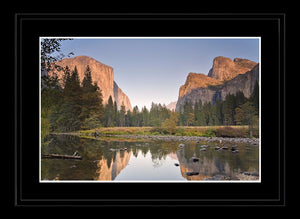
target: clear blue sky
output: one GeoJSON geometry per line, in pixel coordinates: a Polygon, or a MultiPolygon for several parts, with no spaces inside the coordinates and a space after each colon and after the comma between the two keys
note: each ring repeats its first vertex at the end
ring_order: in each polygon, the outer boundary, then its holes
{"type": "Polygon", "coordinates": [[[149,109],[152,102],[157,103],[166,104],[177,100],[180,86],[184,84],[187,76],[191,72],[207,74],[212,65],[213,59],[218,56],[224,56],[232,59],[236,58],[245,58],[259,63],[259,38],[233,38],[205,38],[191,39],[183,38],[179,39],[165,38],[139,38],[141,39],[117,38],[110,39],[102,38],[75,38],[71,41],[63,41],[62,46],[62,51],[65,55],[70,52],[74,52],[74,56],[83,55],[89,56],[114,68],[114,79],[119,86],[128,96],[133,106],[137,105],[141,109],[144,105],[149,109]]]}

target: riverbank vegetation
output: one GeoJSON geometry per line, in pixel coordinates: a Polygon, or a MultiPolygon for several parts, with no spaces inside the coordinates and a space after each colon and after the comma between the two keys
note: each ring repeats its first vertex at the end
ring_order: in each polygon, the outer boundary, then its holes
{"type": "MultiPolygon", "coordinates": [[[[179,136],[189,136],[210,137],[237,137],[241,138],[245,137],[249,137],[249,131],[248,126],[242,126],[177,126],[174,131],[171,135],[179,136]]],[[[84,136],[94,136],[96,132],[97,136],[103,136],[103,137],[107,136],[128,135],[136,136],[151,135],[170,135],[170,133],[169,130],[161,127],[101,127],[96,129],[86,130],[80,130],[76,132],[84,136]]],[[[258,137],[258,132],[254,131],[254,137],[258,137]]]]}
{"type": "MultiPolygon", "coordinates": [[[[137,130],[132,134],[137,134],[144,133],[154,135],[159,134],[198,136],[258,137],[258,95],[256,89],[251,98],[246,98],[241,91],[234,95],[227,95],[225,101],[218,101],[213,105],[210,103],[203,104],[199,101],[193,104],[187,101],[178,113],[167,109],[165,105],[153,103],[149,111],[145,106],[140,111],[136,105],[132,111],[125,111],[124,104],[119,108],[110,95],[107,104],[103,105],[101,90],[92,80],[90,67],[87,65],[84,78],[82,82],[79,81],[78,73],[76,67],[71,71],[67,66],[64,72],[64,76],[63,81],[59,81],[56,76],[43,78],[43,85],[41,95],[42,103],[41,107],[42,119],[42,137],[51,132],[74,132],[80,130],[85,130],[102,129],[111,127],[115,127],[112,132],[132,132],[132,130],[137,130]],[[117,129],[117,127],[128,127],[123,129],[117,129]],[[247,130],[244,126],[248,126],[247,130]]],[[[103,132],[109,132],[110,128],[103,132]]]]}

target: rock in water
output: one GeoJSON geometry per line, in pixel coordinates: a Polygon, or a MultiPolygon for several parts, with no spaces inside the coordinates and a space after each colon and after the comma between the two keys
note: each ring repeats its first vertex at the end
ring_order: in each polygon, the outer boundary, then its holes
{"type": "Polygon", "coordinates": [[[200,159],[196,157],[192,157],[191,160],[193,162],[198,162],[199,160],[200,159]]]}
{"type": "Polygon", "coordinates": [[[184,144],[179,144],[178,147],[183,148],[184,146],[184,144]]]}

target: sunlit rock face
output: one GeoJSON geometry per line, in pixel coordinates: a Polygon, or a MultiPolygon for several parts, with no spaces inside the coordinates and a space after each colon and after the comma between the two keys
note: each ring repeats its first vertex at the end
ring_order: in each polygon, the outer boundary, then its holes
{"type": "Polygon", "coordinates": [[[110,161],[107,161],[107,159],[103,158],[99,161],[97,165],[98,169],[96,175],[97,173],[97,177],[93,179],[95,180],[99,180],[108,181],[114,180],[119,173],[126,167],[129,161],[132,154],[132,151],[126,152],[128,151],[117,151],[115,155],[115,158],[110,161]]]}
{"type": "Polygon", "coordinates": [[[181,86],[179,90],[179,94],[176,106],[176,111],[179,112],[187,101],[192,102],[193,105],[195,102],[200,100],[203,102],[201,103],[210,102],[213,104],[218,100],[225,100],[225,97],[229,94],[235,94],[239,91],[242,91],[244,93],[245,97],[249,98],[254,89],[256,81],[260,80],[259,79],[259,67],[258,63],[245,59],[236,58],[232,61],[230,58],[222,57],[216,57],[213,62],[213,66],[207,75],[200,73],[189,73],[186,80],[185,84],[181,86]]]}
{"type": "Polygon", "coordinates": [[[238,75],[243,74],[252,69],[257,65],[257,63],[246,59],[234,58],[236,59],[232,60],[229,58],[221,56],[217,56],[213,61],[213,65],[208,74],[208,78],[209,77],[216,79],[220,81],[227,81],[232,79],[238,75]]]}
{"type": "MultiPolygon", "coordinates": [[[[77,68],[80,81],[82,82],[86,68],[89,66],[91,70],[93,83],[95,81],[100,88],[102,92],[103,99],[103,103],[106,104],[110,95],[114,101],[116,101],[119,109],[123,102],[126,110],[132,110],[131,104],[129,99],[127,95],[120,89],[114,80],[114,72],[112,67],[102,63],[90,57],[86,56],[77,56],[72,58],[65,58],[55,63],[62,67],[68,66],[72,72],[76,65],[76,69],[77,68]]],[[[49,71],[48,74],[52,76],[54,72],[58,77],[58,79],[62,79],[64,74],[63,71],[49,71]]]]}

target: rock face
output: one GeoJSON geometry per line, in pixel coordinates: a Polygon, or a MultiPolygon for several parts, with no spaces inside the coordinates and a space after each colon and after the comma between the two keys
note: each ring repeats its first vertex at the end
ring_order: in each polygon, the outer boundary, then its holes
{"type": "MultiPolygon", "coordinates": [[[[88,64],[91,70],[93,82],[96,82],[100,88],[102,92],[103,98],[103,103],[106,104],[108,100],[109,96],[112,96],[113,101],[116,101],[119,109],[123,101],[126,110],[132,110],[131,104],[128,97],[126,95],[118,86],[114,81],[113,68],[98,61],[90,57],[86,56],[78,56],[71,58],[66,58],[59,61],[56,64],[63,67],[68,66],[72,72],[76,65],[78,72],[80,81],[82,81],[84,77],[84,73],[88,64]]],[[[63,71],[59,71],[54,73],[56,73],[59,79],[62,79],[63,75],[63,71]]],[[[52,75],[54,72],[48,72],[49,75],[52,75]]]]}
{"type": "Polygon", "coordinates": [[[230,80],[240,74],[243,74],[252,69],[258,63],[245,59],[235,58],[233,61],[229,58],[218,56],[220,57],[216,57],[213,61],[213,66],[210,70],[208,74],[208,77],[214,78],[220,81],[226,81],[230,80]]]}
{"type": "Polygon", "coordinates": [[[194,89],[199,88],[205,88],[212,85],[218,85],[222,83],[222,82],[210,77],[206,76],[205,74],[189,73],[186,80],[185,84],[181,86],[179,92],[179,96],[181,97],[189,93],[194,89]]]}
{"type": "Polygon", "coordinates": [[[116,101],[117,105],[119,108],[119,110],[122,105],[126,106],[125,107],[126,112],[128,110],[132,111],[132,107],[129,99],[127,95],[120,89],[115,81],[114,82],[114,98],[116,101]]]}
{"type": "Polygon", "coordinates": [[[189,74],[184,85],[180,87],[178,100],[176,106],[176,111],[180,111],[180,109],[186,101],[191,101],[193,104],[197,101],[201,100],[203,104],[205,102],[210,102],[213,104],[218,100],[225,100],[226,95],[230,94],[234,94],[238,92],[238,91],[242,91],[246,97],[250,97],[250,96],[253,91],[255,84],[259,79],[259,65],[252,61],[245,59],[240,59],[236,58],[232,61],[231,59],[223,57],[216,57],[214,60],[212,69],[209,71],[208,76],[204,75],[205,74],[189,73],[189,74]]]}
{"type": "Polygon", "coordinates": [[[173,101],[175,102],[171,102],[166,106],[167,108],[168,109],[172,111],[175,111],[176,106],[177,102],[178,101],[173,101]]]}

